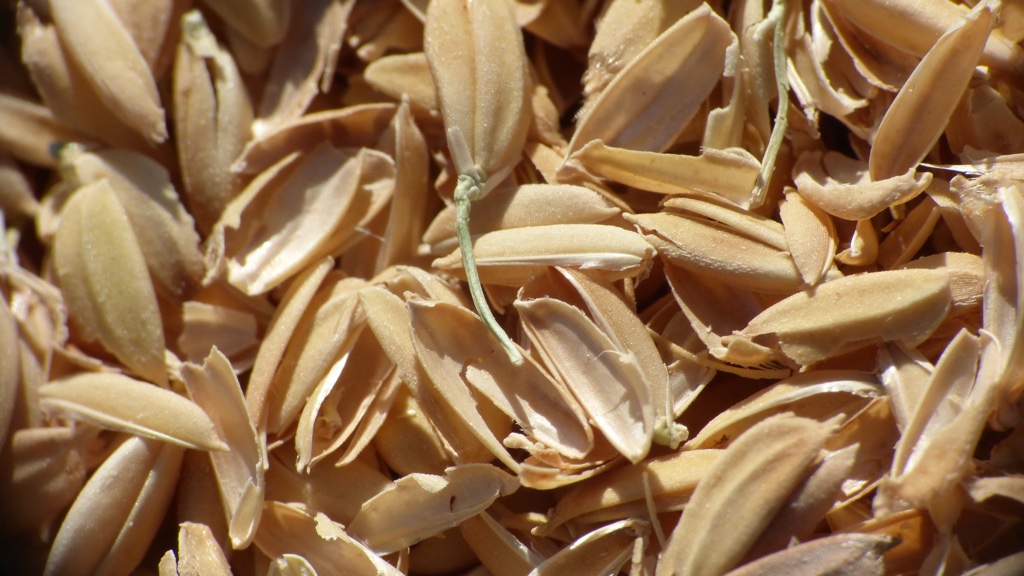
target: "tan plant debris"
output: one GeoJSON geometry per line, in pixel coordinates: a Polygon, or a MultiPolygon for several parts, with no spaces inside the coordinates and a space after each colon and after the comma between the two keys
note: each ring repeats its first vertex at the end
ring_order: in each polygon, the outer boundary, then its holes
{"type": "Polygon", "coordinates": [[[0,315],[0,573],[301,576],[494,575],[1017,574],[1024,563],[1024,102],[1024,9],[1018,0],[964,0],[17,0],[0,12],[0,315]]]}

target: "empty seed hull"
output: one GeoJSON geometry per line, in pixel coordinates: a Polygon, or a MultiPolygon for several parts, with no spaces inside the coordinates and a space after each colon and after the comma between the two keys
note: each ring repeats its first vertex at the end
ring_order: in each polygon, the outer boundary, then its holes
{"type": "Polygon", "coordinates": [[[70,575],[505,575],[1024,574],[1024,10],[1019,2],[928,0],[237,0],[11,0],[0,12],[0,574],[70,575]]]}

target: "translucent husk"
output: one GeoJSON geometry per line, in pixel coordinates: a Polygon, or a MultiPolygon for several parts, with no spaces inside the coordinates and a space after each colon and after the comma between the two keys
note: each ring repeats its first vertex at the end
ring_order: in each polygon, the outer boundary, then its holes
{"type": "Polygon", "coordinates": [[[1019,573],[1024,432],[1024,135],[1023,12],[1017,2],[973,1],[411,0],[206,0],[26,0],[0,8],[7,49],[0,52],[0,557],[10,573],[311,574],[875,574],[1019,573]]]}

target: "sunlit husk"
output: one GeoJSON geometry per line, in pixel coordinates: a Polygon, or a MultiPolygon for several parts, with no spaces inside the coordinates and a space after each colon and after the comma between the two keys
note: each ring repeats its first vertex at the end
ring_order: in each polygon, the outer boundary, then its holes
{"type": "Polygon", "coordinates": [[[180,447],[153,440],[129,438],[96,470],[78,496],[61,525],[47,560],[44,574],[120,574],[128,567],[134,567],[141,561],[172,499],[184,451],[180,447]]]}
{"type": "Polygon", "coordinates": [[[54,239],[55,265],[71,316],[79,324],[87,339],[99,341],[129,367],[155,383],[165,383],[167,378],[164,363],[164,334],[155,292],[145,265],[145,259],[125,210],[108,181],[100,180],[78,190],[63,208],[59,230],[54,239]]]}
{"type": "Polygon", "coordinates": [[[232,171],[242,174],[259,174],[295,151],[309,152],[326,140],[338,147],[374,146],[397,110],[394,103],[373,103],[311,113],[280,124],[261,133],[254,134],[239,157],[232,166],[232,171]]]}
{"type": "Polygon", "coordinates": [[[768,573],[784,573],[796,576],[808,576],[826,573],[839,576],[870,575],[879,576],[886,573],[886,565],[882,559],[882,553],[894,546],[896,542],[892,537],[854,533],[850,534],[839,534],[815,540],[794,546],[728,572],[726,576],[751,576],[768,573]]]}
{"type": "Polygon", "coordinates": [[[384,234],[386,240],[377,257],[375,272],[379,273],[388,266],[402,263],[413,256],[427,226],[426,213],[431,204],[431,199],[427,192],[429,171],[428,147],[424,136],[414,119],[409,106],[402,104],[396,113],[388,132],[383,136],[386,140],[385,149],[394,158],[396,171],[393,197],[384,234]]]}
{"type": "Polygon", "coordinates": [[[230,168],[250,136],[250,126],[253,116],[252,105],[233,57],[218,44],[199,12],[190,12],[183,17],[185,41],[180,44],[174,71],[174,124],[177,134],[176,141],[186,197],[190,210],[197,220],[197,226],[204,234],[210,231],[228,202],[238,191],[238,183],[230,168]]]}
{"type": "Polygon", "coordinates": [[[630,63],[649,43],[681,17],[699,7],[701,2],[694,0],[683,2],[664,2],[660,0],[650,0],[637,3],[619,0],[608,3],[596,23],[596,32],[588,53],[589,64],[584,77],[584,94],[591,103],[623,67],[630,63]]]}
{"type": "MultiPolygon", "coordinates": [[[[610,206],[598,193],[581,186],[561,185],[529,184],[517,187],[500,188],[474,204],[470,230],[475,236],[493,231],[561,224],[593,224],[613,218],[620,211],[610,206]]],[[[447,207],[438,214],[422,236],[423,242],[430,245],[431,254],[443,254],[455,247],[455,207],[447,207]]]]}
{"type": "MultiPolygon", "coordinates": [[[[482,235],[474,242],[474,252],[481,279],[486,283],[520,286],[547,266],[561,266],[603,270],[611,280],[642,275],[649,267],[655,250],[637,234],[613,226],[594,224],[558,224],[497,231],[482,235]]],[[[440,269],[461,272],[462,262],[460,252],[456,252],[434,261],[433,265],[440,269]]]]}
{"type": "MultiPolygon", "coordinates": [[[[254,544],[270,558],[280,558],[287,554],[301,556],[309,566],[315,569],[318,576],[342,575],[377,576],[383,573],[389,576],[400,574],[363,545],[345,534],[343,530],[322,514],[314,515],[297,506],[266,500],[259,529],[254,544]]],[[[290,561],[286,566],[296,564],[290,561]]]]}
{"type": "Polygon", "coordinates": [[[167,139],[167,130],[159,94],[151,70],[128,31],[120,20],[109,2],[98,0],[75,2],[59,0],[52,7],[51,11],[57,31],[64,42],[73,61],[83,70],[86,80],[96,91],[102,101],[116,116],[152,142],[159,143],[167,139]]]}
{"type": "Polygon", "coordinates": [[[593,434],[580,407],[565,388],[546,376],[537,365],[529,361],[520,367],[513,366],[498,349],[485,327],[466,309],[444,304],[411,302],[410,306],[412,329],[421,364],[436,384],[447,379],[452,386],[467,385],[486,396],[500,409],[516,421],[526,434],[569,457],[582,458],[593,446],[593,434]]]}
{"type": "Polygon", "coordinates": [[[794,180],[801,195],[831,215],[849,220],[864,220],[893,205],[899,205],[911,200],[926,188],[933,178],[928,172],[916,176],[912,169],[903,174],[883,179],[874,179],[869,175],[867,164],[832,152],[825,153],[814,152],[801,156],[794,168],[794,180]]]}
{"type": "Polygon", "coordinates": [[[199,406],[168,390],[118,374],[91,374],[87,373],[48,383],[39,390],[43,409],[56,413],[63,413],[103,427],[127,432],[174,443],[187,448],[210,450],[222,450],[226,447],[206,412],[199,406]]]}
{"type": "Polygon", "coordinates": [[[402,478],[367,502],[348,526],[348,531],[378,553],[389,553],[405,547],[459,524],[463,519],[471,517],[484,510],[498,497],[510,494],[519,487],[515,478],[490,465],[469,464],[446,469],[444,477],[421,474],[413,474],[402,478]]]}
{"type": "MultiPolygon", "coordinates": [[[[82,140],[85,135],[109,144],[137,149],[149,148],[146,139],[114,114],[103,102],[96,88],[91,85],[84,70],[72,60],[55,25],[44,21],[28,4],[20,4],[18,10],[18,23],[22,38],[22,59],[34,80],[45,104],[52,110],[54,116],[66,125],[80,131],[84,136],[72,139],[82,140]]],[[[41,137],[47,137],[47,131],[41,129],[41,137]]],[[[27,113],[23,121],[32,118],[27,113]]],[[[51,158],[47,165],[53,164],[51,158]]]]}
{"type": "Polygon", "coordinates": [[[213,347],[217,347],[240,370],[246,370],[252,367],[258,343],[258,324],[255,315],[224,306],[220,306],[194,301],[185,302],[182,311],[183,329],[178,341],[178,347],[185,355],[185,359],[194,362],[201,362],[213,347]]]}
{"type": "Polygon", "coordinates": [[[271,383],[270,401],[268,405],[268,430],[273,433],[281,433],[293,424],[310,395],[322,380],[329,379],[332,383],[345,360],[345,355],[351,350],[362,327],[362,314],[358,304],[357,292],[364,282],[351,279],[344,279],[338,273],[329,273],[317,292],[307,304],[302,318],[289,334],[289,342],[271,383]]]}
{"type": "Polygon", "coordinates": [[[382,207],[384,198],[389,195],[394,176],[392,160],[379,152],[340,150],[323,145],[267,181],[256,180],[226,208],[218,227],[224,230],[223,245],[214,242],[211,255],[215,257],[223,249],[227,280],[248,294],[261,294],[276,286],[307,266],[350,241],[358,226],[367,222],[382,207]]]}
{"type": "Polygon", "coordinates": [[[570,154],[594,140],[600,140],[609,146],[634,150],[662,152],[669,146],[696,113],[699,107],[720,79],[725,65],[726,50],[734,38],[727,23],[705,4],[686,14],[644,48],[606,87],[578,124],[569,147],[570,154]],[[645,90],[638,92],[636,86],[644,86],[645,90]]]}
{"type": "MultiPolygon", "coordinates": [[[[803,279],[788,250],[767,244],[736,229],[710,220],[666,213],[636,215],[630,218],[645,232],[645,238],[671,263],[715,280],[743,288],[774,292],[793,293],[803,285],[803,279]]],[[[786,244],[783,235],[780,243],[786,244]]]]}
{"type": "Polygon", "coordinates": [[[190,395],[196,403],[212,415],[214,426],[229,450],[210,454],[227,517],[232,547],[240,549],[250,545],[258,523],[265,490],[263,463],[265,459],[264,449],[248,414],[241,388],[229,361],[215,348],[201,366],[184,364],[181,371],[190,395]]]}
{"type": "MultiPolygon", "coordinates": [[[[259,121],[254,127],[254,132],[261,133],[301,116],[317,94],[328,90],[333,79],[341,44],[347,28],[349,15],[355,2],[351,0],[321,0],[296,6],[294,10],[279,0],[257,0],[256,4],[264,5],[266,9],[260,11],[244,10],[232,10],[247,16],[258,14],[269,23],[276,14],[284,14],[289,20],[272,22],[273,27],[284,25],[286,33],[276,51],[257,114],[259,121]]],[[[274,33],[254,40],[249,32],[244,36],[259,44],[276,44],[274,33]]]]}
{"type": "MultiPolygon", "coordinates": [[[[178,554],[171,573],[171,567],[167,566],[167,576],[180,576],[188,574],[208,574],[212,576],[227,576],[231,574],[231,569],[226,558],[207,525],[185,522],[180,525],[178,536],[178,554]]],[[[165,576],[164,559],[161,559],[161,576],[165,576]]]]}
{"type": "Polygon", "coordinates": [[[869,161],[869,172],[874,181],[899,175],[917,164],[937,141],[953,108],[962,95],[989,36],[993,17],[986,5],[982,4],[968,14],[963,22],[949,28],[934,44],[902,88],[883,118],[876,134],[869,161]]]}
{"type": "Polygon", "coordinates": [[[805,283],[812,286],[821,281],[833,264],[837,246],[836,232],[832,220],[826,212],[808,202],[798,193],[790,190],[780,205],[780,215],[786,229],[786,240],[795,263],[805,283]]]}
{"type": "Polygon", "coordinates": [[[540,564],[530,571],[530,576],[551,576],[571,571],[583,575],[598,575],[618,572],[634,557],[637,549],[643,546],[650,526],[646,521],[631,519],[610,524],[582,536],[557,553],[540,564]]]}
{"type": "Polygon", "coordinates": [[[931,0],[372,0],[25,0],[0,7],[6,50],[0,48],[0,556],[4,574],[477,575],[1007,574],[1022,572],[1024,401],[1024,11],[1019,1],[931,0]]]}
{"type": "Polygon", "coordinates": [[[822,370],[798,375],[783,380],[747,398],[740,403],[721,412],[685,445],[685,449],[716,448],[726,446],[752,426],[769,417],[784,412],[790,412],[802,417],[825,421],[839,414],[851,416],[861,410],[871,399],[879,397],[882,391],[875,380],[859,372],[822,370]]]}
{"type": "Polygon", "coordinates": [[[682,193],[698,190],[718,194],[742,206],[749,204],[750,195],[761,164],[745,150],[738,148],[720,150],[705,148],[699,156],[674,155],[615,148],[606,145],[600,140],[594,140],[584,146],[573,154],[573,159],[579,162],[592,174],[645,190],[667,194],[682,193]]]}
{"type": "Polygon", "coordinates": [[[636,356],[631,352],[618,350],[613,342],[577,308],[553,298],[540,298],[516,303],[527,333],[547,367],[576,397],[595,425],[621,453],[634,462],[641,460],[649,450],[654,434],[655,409],[651,391],[636,356]]]}
{"type": "Polygon", "coordinates": [[[950,524],[960,512],[958,502],[949,495],[971,470],[971,455],[998,389],[999,381],[993,377],[999,368],[996,346],[985,332],[980,339],[962,331],[949,345],[936,367],[931,381],[897,447],[891,477],[882,485],[876,506],[881,510],[897,511],[917,505],[927,507],[933,519],[941,526],[950,524]],[[948,399],[952,397],[964,398],[962,405],[958,402],[954,405],[948,399]]]}
{"type": "Polygon", "coordinates": [[[424,34],[424,48],[438,94],[437,98],[448,134],[458,174],[481,173],[481,180],[490,180],[489,188],[497,185],[518,161],[529,124],[529,76],[521,32],[516,25],[505,2],[490,0],[438,0],[429,4],[424,34]],[[452,143],[453,133],[458,133],[463,144],[452,143]],[[470,157],[463,158],[461,147],[470,157]]]}
{"type": "Polygon", "coordinates": [[[384,352],[370,331],[361,331],[351,350],[326,373],[306,402],[296,426],[296,447],[299,454],[297,465],[301,470],[317,463],[347,443],[348,448],[337,465],[343,465],[353,460],[372,438],[386,416],[400,383],[394,374],[394,365],[384,352]]]}
{"type": "Polygon", "coordinates": [[[183,205],[167,171],[158,163],[143,154],[122,150],[109,150],[92,153],[72,144],[61,149],[60,157],[67,183],[72,188],[86,186],[106,179],[124,209],[145,260],[147,269],[159,294],[178,302],[190,298],[197,289],[204,271],[198,236],[195,231],[193,218],[183,205]]]}
{"type": "Polygon", "coordinates": [[[823,284],[812,294],[805,292],[794,295],[765,310],[744,329],[744,335],[775,334],[785,355],[804,365],[832,356],[847,347],[879,340],[902,340],[910,345],[918,344],[928,337],[945,317],[951,304],[948,277],[940,271],[926,270],[902,270],[851,276],[823,284]],[[834,305],[840,300],[845,303],[841,309],[834,305]]]}
{"type": "Polygon", "coordinates": [[[737,566],[757,537],[769,524],[789,495],[807,476],[809,466],[817,459],[827,437],[834,429],[834,424],[819,422],[783,414],[763,421],[731,445],[704,475],[690,499],[658,565],[658,574],[704,574],[719,573],[737,566]],[[705,522],[709,515],[719,519],[712,530],[693,530],[694,526],[711,526],[705,522]],[[761,481],[751,482],[752,476],[758,477],[761,481]]]}
{"type": "Polygon", "coordinates": [[[286,350],[291,335],[301,318],[306,307],[312,299],[334,263],[333,258],[327,257],[310,266],[296,277],[290,284],[272,318],[264,339],[257,354],[246,392],[246,400],[251,418],[260,432],[265,431],[266,427],[269,397],[274,374],[278,367],[286,350]]]}
{"type": "Polygon", "coordinates": [[[552,533],[565,522],[585,525],[632,517],[640,517],[648,513],[644,483],[650,486],[650,495],[658,512],[678,511],[683,508],[703,476],[722,454],[721,450],[693,450],[648,459],[641,463],[621,468],[582,483],[564,496],[550,515],[547,523],[542,529],[542,533],[552,533]]]}
{"type": "Polygon", "coordinates": [[[462,535],[485,567],[497,576],[508,576],[527,573],[543,561],[504,527],[496,521],[485,511],[462,522],[460,528],[462,535]]]}
{"type": "Polygon", "coordinates": [[[447,379],[433,380],[419,361],[411,328],[410,310],[398,297],[380,287],[361,290],[360,301],[367,315],[367,323],[385,351],[395,364],[400,376],[443,439],[465,461],[487,461],[495,456],[513,471],[518,471],[520,466],[497,438],[465,384],[447,379]]]}

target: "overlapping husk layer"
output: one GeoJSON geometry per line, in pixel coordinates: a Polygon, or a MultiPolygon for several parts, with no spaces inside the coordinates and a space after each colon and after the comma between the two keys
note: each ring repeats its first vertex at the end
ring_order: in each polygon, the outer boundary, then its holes
{"type": "Polygon", "coordinates": [[[25,574],[293,575],[464,574],[494,575],[1024,574],[1024,9],[1019,2],[928,0],[157,0],[11,0],[0,12],[0,573],[25,574]],[[470,298],[453,190],[466,177],[475,185],[468,227],[480,283],[501,330],[488,329],[470,298]]]}

